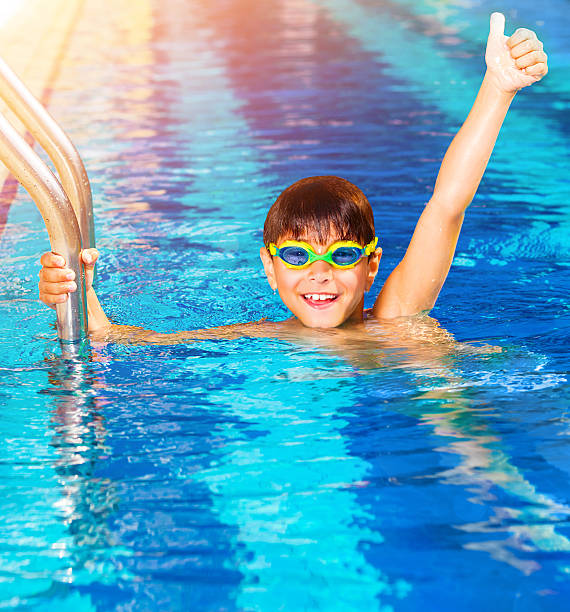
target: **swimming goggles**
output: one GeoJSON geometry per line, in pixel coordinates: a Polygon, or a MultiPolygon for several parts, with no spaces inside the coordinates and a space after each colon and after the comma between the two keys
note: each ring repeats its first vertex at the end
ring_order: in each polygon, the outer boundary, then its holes
{"type": "Polygon", "coordinates": [[[371,255],[375,250],[378,241],[376,237],[364,247],[353,241],[340,241],[333,243],[326,253],[320,255],[315,252],[312,246],[305,242],[290,240],[283,242],[279,248],[273,243],[268,244],[270,255],[279,257],[287,268],[298,269],[306,268],[316,261],[324,261],[338,269],[346,269],[354,267],[361,258],[371,255]]]}

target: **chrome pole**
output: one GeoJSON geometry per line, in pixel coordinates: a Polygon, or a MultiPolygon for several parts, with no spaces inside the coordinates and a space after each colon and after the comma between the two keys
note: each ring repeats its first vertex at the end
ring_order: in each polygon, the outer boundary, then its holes
{"type": "Polygon", "coordinates": [[[56,305],[58,336],[65,341],[77,341],[85,336],[87,328],[87,317],[84,270],[80,257],[82,245],[80,228],[73,208],[59,181],[51,171],[4,116],[0,113],[0,159],[27,191],[37,206],[43,218],[49,237],[52,251],[64,257],[68,267],[75,272],[78,290],[70,294],[67,303],[56,305]]]}
{"type": "Polygon", "coordinates": [[[73,206],[79,225],[84,248],[95,247],[95,240],[91,189],[85,168],[77,150],[64,132],[48,112],[4,61],[0,57],[0,96],[46,152],[54,164],[64,190],[73,206]]]}

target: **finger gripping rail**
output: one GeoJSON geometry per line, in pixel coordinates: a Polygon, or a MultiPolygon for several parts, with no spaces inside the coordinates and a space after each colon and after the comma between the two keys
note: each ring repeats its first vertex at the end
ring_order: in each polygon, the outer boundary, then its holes
{"type": "Polygon", "coordinates": [[[56,305],[58,335],[62,341],[80,341],[88,330],[84,271],[80,256],[81,248],[95,247],[91,190],[85,169],[77,151],[69,139],[46,110],[5,63],[0,58],[0,96],[22,123],[48,154],[61,178],[61,182],[5,117],[0,112],[0,159],[30,195],[42,215],[48,233],[52,251],[65,258],[67,266],[75,272],[77,291],[70,294],[69,298],[65,303],[56,305]]]}

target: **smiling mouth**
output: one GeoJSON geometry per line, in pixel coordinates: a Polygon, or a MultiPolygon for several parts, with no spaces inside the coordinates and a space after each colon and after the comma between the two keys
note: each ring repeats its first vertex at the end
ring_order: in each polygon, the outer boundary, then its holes
{"type": "Polygon", "coordinates": [[[337,300],[338,296],[337,294],[321,293],[322,294],[312,293],[302,294],[302,296],[305,302],[306,303],[314,308],[323,308],[331,304],[337,300]]]}

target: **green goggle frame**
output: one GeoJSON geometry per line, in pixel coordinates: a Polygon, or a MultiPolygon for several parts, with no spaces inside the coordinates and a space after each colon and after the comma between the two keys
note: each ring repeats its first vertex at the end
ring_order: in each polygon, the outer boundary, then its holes
{"type": "Polygon", "coordinates": [[[305,242],[294,240],[284,241],[279,247],[273,243],[268,244],[268,249],[271,255],[279,257],[286,267],[293,269],[304,269],[316,261],[323,261],[338,269],[346,269],[354,267],[363,257],[369,256],[375,251],[378,240],[376,236],[371,242],[364,247],[353,241],[338,241],[331,245],[327,252],[321,255],[317,254],[311,245],[305,242]]]}

